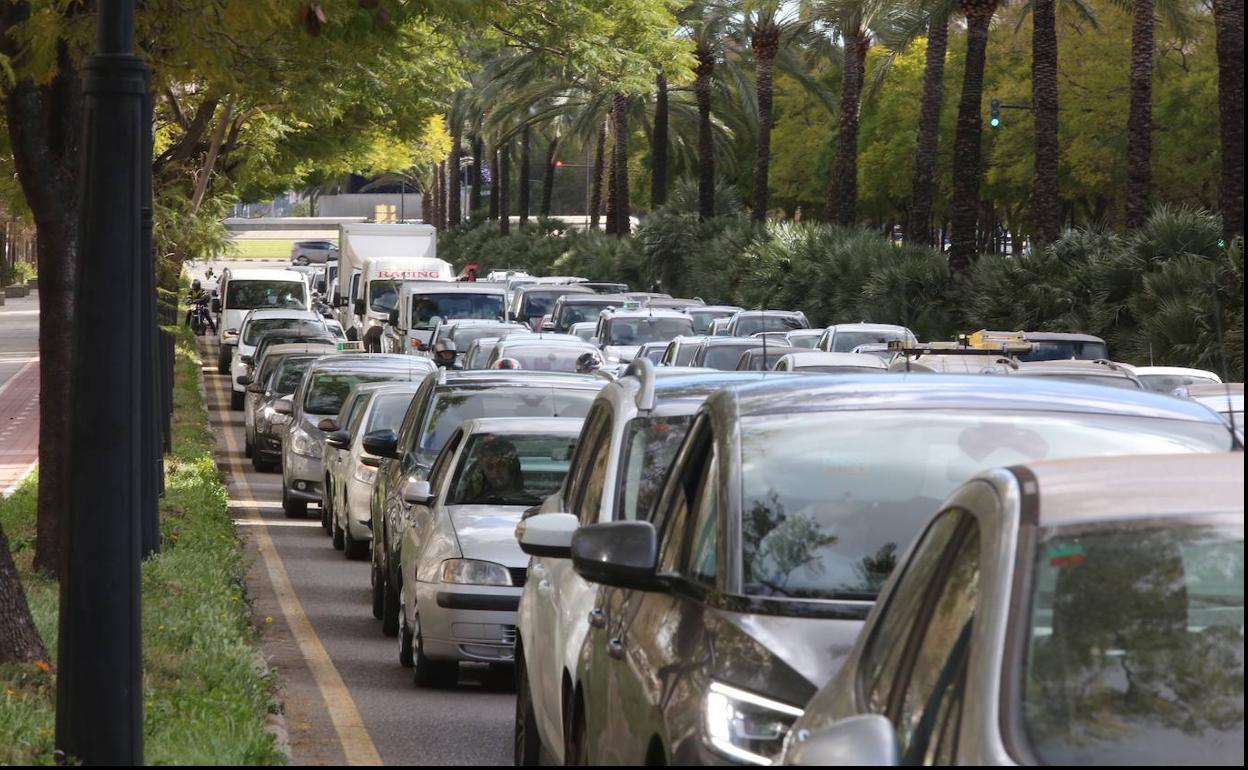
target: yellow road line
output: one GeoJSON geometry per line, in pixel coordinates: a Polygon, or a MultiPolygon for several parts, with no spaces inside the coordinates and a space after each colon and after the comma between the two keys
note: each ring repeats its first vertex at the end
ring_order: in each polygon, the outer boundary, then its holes
{"type": "MultiPolygon", "coordinates": [[[[318,637],[299,600],[265,523],[257,510],[261,505],[255,499],[241,463],[237,458],[241,455],[230,425],[224,419],[221,433],[228,450],[225,460],[240,494],[232,502],[246,506],[246,517],[264,562],[283,615],[317,684],[343,749],[347,765],[381,765],[382,761],[363,723],[357,708],[344,682],[318,637]]],[[[228,403],[219,377],[213,377],[211,388],[218,406],[228,403]]]]}

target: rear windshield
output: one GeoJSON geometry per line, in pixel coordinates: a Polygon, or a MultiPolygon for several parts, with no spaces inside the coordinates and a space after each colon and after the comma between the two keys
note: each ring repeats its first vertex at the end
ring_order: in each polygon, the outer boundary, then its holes
{"type": "Polygon", "coordinates": [[[494,341],[483,345],[478,342],[475,347],[471,348],[465,355],[463,365],[465,369],[483,369],[499,342],[496,338],[494,341]]]}
{"type": "Polygon", "coordinates": [[[293,394],[298,387],[305,373],[316,357],[301,357],[299,358],[288,358],[284,360],[276,374],[271,389],[275,395],[282,396],[293,394]]]}
{"type": "Polygon", "coordinates": [[[568,293],[566,289],[537,291],[526,291],[522,299],[518,316],[523,319],[539,318],[550,312],[558,298],[568,293]]]}
{"type": "Polygon", "coordinates": [[[292,309],[305,309],[307,302],[305,284],[301,281],[278,281],[231,279],[227,283],[224,307],[231,310],[287,308],[292,309]]]}
{"type": "Polygon", "coordinates": [[[908,341],[908,335],[903,331],[838,331],[833,335],[831,352],[851,352],[860,345],[873,344],[885,344],[893,340],[908,341]]]}
{"type": "Polygon", "coordinates": [[[1103,342],[1057,341],[1031,341],[1032,346],[1031,350],[1018,356],[1021,361],[1070,360],[1069,359],[1087,360],[1108,359],[1107,345],[1103,342]]]}
{"type": "Polygon", "coordinates": [[[342,405],[353,386],[365,382],[404,381],[411,375],[406,371],[375,371],[373,372],[320,372],[315,374],[304,400],[304,411],[309,414],[326,415],[336,415],[340,412],[342,405]]]}
{"type": "Polygon", "coordinates": [[[510,417],[584,417],[597,394],[597,390],[584,388],[574,389],[552,386],[548,388],[495,386],[484,390],[453,391],[448,389],[440,390],[436,393],[421,430],[418,442],[418,449],[427,468],[454,431],[465,420],[483,418],[510,417]]]}
{"type": "Polygon", "coordinates": [[[789,315],[778,314],[749,315],[738,319],[734,336],[749,336],[762,331],[791,331],[797,329],[807,328],[807,324],[797,317],[789,315]]]}
{"type": "Polygon", "coordinates": [[[794,347],[812,349],[816,347],[819,337],[817,334],[803,334],[801,335],[794,335],[787,338],[788,344],[794,347]]]}
{"type": "Polygon", "coordinates": [[[1034,575],[1030,611],[1022,614],[1026,644],[1021,712],[1031,746],[1042,763],[1054,765],[1149,765],[1196,766],[1244,764],[1244,526],[1242,510],[1233,515],[1211,517],[1200,523],[1172,519],[1043,530],[1030,565],[1034,575]]]}
{"type": "Polygon", "coordinates": [[[621,302],[615,301],[591,300],[564,304],[560,307],[559,314],[554,320],[556,331],[565,332],[572,324],[589,321],[596,321],[604,308],[619,307],[621,302]]]}
{"type": "Polygon", "coordinates": [[[447,501],[447,505],[496,505],[529,506],[537,505],[560,487],[568,469],[570,455],[577,439],[569,436],[476,434],[470,438],[463,452],[447,501]]]}
{"type": "Polygon", "coordinates": [[[457,319],[504,320],[504,296],[500,294],[431,293],[413,296],[411,323],[414,329],[432,329],[438,321],[457,319]]]}
{"type": "Polygon", "coordinates": [[[378,430],[388,429],[397,432],[408,408],[414,397],[414,393],[404,393],[402,394],[385,394],[375,398],[366,428],[366,433],[378,430]]]}
{"type": "Polygon", "coordinates": [[[505,348],[500,351],[501,357],[512,358],[519,362],[521,369],[528,370],[566,372],[576,372],[576,361],[587,352],[598,356],[597,349],[584,347],[577,345],[550,345],[548,346],[525,346],[517,348],[505,348]]]}
{"type": "Polygon", "coordinates": [[[712,323],[715,319],[730,317],[737,311],[717,310],[689,310],[686,311],[693,321],[693,325],[694,333],[701,335],[709,332],[712,323]]]}
{"type": "Polygon", "coordinates": [[[643,316],[631,318],[612,318],[607,327],[605,344],[623,346],[641,345],[648,342],[667,341],[679,336],[687,336],[693,333],[691,319],[682,317],[648,317],[643,316]]]}
{"type": "Polygon", "coordinates": [[[243,328],[242,343],[246,345],[256,345],[265,332],[277,330],[289,330],[294,334],[325,334],[326,328],[324,324],[315,320],[295,318],[262,318],[248,321],[243,328]]]}
{"type": "Polygon", "coordinates": [[[751,348],[751,346],[723,345],[707,346],[702,366],[725,371],[734,370],[743,353],[751,348]]]}

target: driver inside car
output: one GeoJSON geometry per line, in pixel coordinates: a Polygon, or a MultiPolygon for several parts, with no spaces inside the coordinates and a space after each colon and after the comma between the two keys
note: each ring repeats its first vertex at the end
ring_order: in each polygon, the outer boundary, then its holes
{"type": "Polygon", "coordinates": [[[526,497],[523,474],[517,450],[509,440],[488,435],[480,445],[474,462],[465,472],[458,503],[464,504],[500,504],[504,501],[526,497]]]}

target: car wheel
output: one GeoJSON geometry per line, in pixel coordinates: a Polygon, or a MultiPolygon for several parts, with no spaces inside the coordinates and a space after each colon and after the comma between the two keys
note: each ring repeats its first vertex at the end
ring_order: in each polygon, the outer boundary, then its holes
{"type": "Polygon", "coordinates": [[[344,555],[350,560],[363,560],[368,554],[369,540],[360,540],[353,537],[350,530],[349,521],[348,524],[342,528],[344,535],[344,555]]]}
{"type": "Polygon", "coordinates": [[[227,346],[221,346],[219,350],[217,366],[218,372],[220,374],[228,375],[230,373],[231,355],[227,346]]]}
{"type": "Polygon", "coordinates": [[[384,571],[379,568],[376,555],[375,549],[373,549],[373,555],[370,572],[370,579],[372,591],[372,611],[375,618],[381,620],[384,616],[384,602],[385,580],[384,571]]]}
{"type": "Polygon", "coordinates": [[[289,496],[284,486],[283,488],[282,499],[282,506],[287,518],[306,518],[307,514],[307,501],[294,499],[289,496]]]}
{"type": "Polygon", "coordinates": [[[332,545],[335,550],[344,550],[345,544],[345,540],[343,528],[339,525],[336,516],[331,516],[330,523],[332,531],[332,545]]]}
{"type": "Polygon", "coordinates": [[[387,581],[383,595],[384,597],[382,619],[383,625],[382,630],[384,635],[391,637],[397,636],[399,631],[399,621],[400,605],[398,592],[387,581]]]}
{"type": "MultiPolygon", "coordinates": [[[[401,617],[400,622],[399,645],[399,662],[402,667],[411,669],[414,665],[414,634],[410,626],[401,617]]],[[[400,596],[401,603],[405,600],[400,596]]]]}
{"type": "Polygon", "coordinates": [[[308,257],[301,255],[295,259],[295,264],[299,266],[307,266],[309,263],[308,257]]]}
{"type": "Polygon", "coordinates": [[[571,724],[567,736],[567,744],[565,748],[565,765],[580,766],[585,766],[589,765],[588,748],[588,743],[586,739],[586,723],[583,704],[578,700],[573,711],[571,724]]]}
{"type": "Polygon", "coordinates": [[[247,458],[253,458],[253,446],[251,442],[245,440],[244,451],[244,456],[247,458]]]}
{"type": "Polygon", "coordinates": [[[419,617],[417,617],[414,635],[415,642],[414,659],[414,682],[417,687],[445,689],[456,686],[458,682],[458,661],[450,661],[432,660],[425,656],[423,649],[423,641],[419,627],[419,617]]]}
{"type": "Polygon", "coordinates": [[[253,450],[252,454],[250,456],[252,467],[257,472],[262,472],[265,464],[258,453],[253,450]]]}
{"type": "MultiPolygon", "coordinates": [[[[333,513],[332,504],[323,495],[322,499],[320,524],[327,534],[333,535],[333,513]]],[[[326,485],[326,494],[328,494],[328,485],[326,485]]]]}
{"type": "Polygon", "coordinates": [[[531,698],[531,693],[527,677],[527,671],[524,665],[522,648],[517,645],[515,669],[517,695],[516,700],[513,741],[514,749],[514,764],[518,766],[532,766],[540,764],[540,740],[537,730],[536,717],[531,698]]]}
{"type": "Polygon", "coordinates": [[[231,409],[235,411],[239,411],[243,409],[244,405],[245,393],[237,391],[231,391],[230,402],[231,409]]]}

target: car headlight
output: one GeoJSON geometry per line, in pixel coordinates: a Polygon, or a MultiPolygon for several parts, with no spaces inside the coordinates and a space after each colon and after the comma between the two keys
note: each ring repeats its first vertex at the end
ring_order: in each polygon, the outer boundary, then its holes
{"type": "Polygon", "coordinates": [[[446,583],[499,586],[508,586],[512,585],[510,574],[507,569],[500,564],[470,559],[449,559],[442,562],[441,577],[441,582],[446,583]]]}
{"type": "Polygon", "coordinates": [[[704,718],[705,738],[711,747],[730,758],[750,764],[767,765],[779,756],[784,739],[794,722],[803,713],[802,709],[718,682],[712,682],[704,703],[704,718]]]}
{"type": "Polygon", "coordinates": [[[315,459],[319,459],[322,455],[322,446],[320,442],[303,430],[298,430],[293,433],[291,447],[292,451],[296,454],[315,459]]]}
{"type": "Polygon", "coordinates": [[[383,322],[378,319],[369,317],[366,324],[370,327],[375,327],[382,326],[383,322]]]}
{"type": "Polygon", "coordinates": [[[354,479],[362,483],[370,485],[374,483],[376,476],[376,469],[359,463],[353,475],[354,479]]]}

